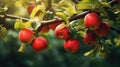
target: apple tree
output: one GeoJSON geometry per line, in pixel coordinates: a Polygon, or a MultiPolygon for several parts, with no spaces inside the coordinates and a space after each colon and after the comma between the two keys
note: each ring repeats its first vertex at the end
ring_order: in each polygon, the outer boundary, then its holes
{"type": "Polygon", "coordinates": [[[3,42],[9,42],[9,38],[5,35],[8,35],[10,30],[13,30],[17,32],[17,36],[16,39],[18,39],[18,44],[21,44],[17,47],[19,47],[18,52],[24,52],[27,47],[27,46],[32,47],[35,52],[40,53],[49,48],[50,48],[51,44],[50,45],[51,40],[48,35],[51,30],[52,30],[55,37],[60,41],[64,41],[63,45],[62,45],[65,51],[68,52],[76,53],[80,51],[84,51],[81,53],[85,56],[93,56],[106,57],[109,53],[111,48],[115,48],[120,47],[120,0],[11,0],[5,0],[1,0],[0,3],[0,40],[3,42]]]}

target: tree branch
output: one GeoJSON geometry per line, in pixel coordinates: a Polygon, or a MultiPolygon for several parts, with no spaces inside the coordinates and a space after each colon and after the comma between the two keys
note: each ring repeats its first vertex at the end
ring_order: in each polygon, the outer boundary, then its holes
{"type": "MultiPolygon", "coordinates": [[[[38,26],[40,27],[36,30],[39,31],[40,31],[44,25],[49,24],[51,24],[57,22],[63,22],[65,21],[59,18],[54,18],[54,19],[46,21],[42,21],[41,24],[42,22],[41,26],[38,26]]],[[[69,18],[69,22],[70,21],[76,20],[83,17],[91,11],[85,11],[85,12],[78,14],[75,15],[69,18]]]]}
{"type": "Polygon", "coordinates": [[[1,16],[0,14],[0,18],[4,18],[17,19],[22,19],[24,21],[29,21],[30,19],[17,16],[8,14],[2,14],[1,16]]]}
{"type": "Polygon", "coordinates": [[[5,17],[8,18],[17,19],[21,19],[25,21],[29,21],[31,19],[21,17],[8,14],[5,14],[5,17]]]}
{"type": "MultiPolygon", "coordinates": [[[[54,19],[46,21],[41,21],[41,26],[38,26],[40,27],[36,30],[39,31],[40,31],[44,25],[52,24],[56,22],[61,22],[65,21],[60,18],[54,18],[54,19]]],[[[22,19],[24,21],[29,21],[30,19],[25,18],[21,17],[8,14],[2,14],[4,15],[0,15],[0,18],[5,18],[18,19],[22,19]]],[[[83,17],[91,11],[85,11],[85,12],[78,14],[75,15],[69,18],[69,21],[72,21],[83,17]]]]}
{"type": "MultiPolygon", "coordinates": [[[[56,22],[63,22],[65,21],[60,18],[54,18],[54,19],[46,21],[41,21],[40,20],[41,24],[38,28],[37,31],[40,31],[41,30],[43,26],[50,24],[52,24],[56,22]]],[[[2,14],[1,16],[0,14],[0,18],[5,18],[18,19],[22,19],[24,21],[29,21],[31,19],[21,17],[8,14],[2,14]]],[[[84,11],[83,13],[77,14],[71,17],[69,17],[69,21],[78,20],[76,19],[82,18],[87,14],[91,12],[89,11],[84,11]]],[[[112,27],[110,28],[114,30],[118,33],[120,33],[120,31],[112,27]]],[[[116,1],[114,0],[113,0],[109,2],[110,5],[116,1]]]]}

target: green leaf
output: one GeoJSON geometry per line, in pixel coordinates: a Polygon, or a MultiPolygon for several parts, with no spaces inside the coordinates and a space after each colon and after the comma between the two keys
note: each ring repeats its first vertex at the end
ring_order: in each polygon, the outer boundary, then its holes
{"type": "MultiPolygon", "coordinates": [[[[82,2],[82,3],[89,3],[90,2],[90,0],[81,0],[80,2],[82,2]]],[[[91,0],[91,1],[93,1],[91,0]]]]}
{"type": "Polygon", "coordinates": [[[65,10],[68,16],[71,16],[77,13],[77,12],[74,8],[70,7],[68,8],[65,9],[65,10]]]}
{"type": "Polygon", "coordinates": [[[64,20],[67,25],[69,22],[69,20],[66,15],[62,12],[56,12],[56,15],[62,19],[63,20],[64,20]]]}
{"type": "Polygon", "coordinates": [[[120,40],[116,43],[116,47],[120,47],[120,40]]]}
{"type": "Polygon", "coordinates": [[[69,8],[67,7],[72,7],[73,6],[71,2],[68,0],[62,0],[59,2],[59,6],[62,7],[69,8]]]}
{"type": "Polygon", "coordinates": [[[76,7],[78,10],[85,9],[92,9],[92,5],[90,0],[83,0],[79,2],[76,6],[76,7]]]}
{"type": "Polygon", "coordinates": [[[110,9],[111,5],[110,4],[106,2],[102,2],[102,5],[106,7],[109,7],[110,9]]]}
{"type": "Polygon", "coordinates": [[[38,18],[34,18],[31,22],[31,25],[34,30],[37,30],[38,28],[41,24],[41,23],[38,18]]]}
{"type": "Polygon", "coordinates": [[[16,19],[14,26],[14,29],[19,31],[20,30],[24,28],[30,28],[31,26],[31,22],[30,21],[24,22],[23,23],[22,19],[16,19]]]}
{"type": "Polygon", "coordinates": [[[7,30],[5,27],[0,26],[0,39],[4,41],[5,42],[7,42],[7,36],[6,38],[7,30]]]}
{"type": "Polygon", "coordinates": [[[47,11],[45,17],[46,20],[50,20],[54,18],[54,13],[50,11],[47,11]]]}
{"type": "Polygon", "coordinates": [[[20,48],[19,47],[18,52],[24,52],[25,50],[26,44],[25,43],[21,43],[20,48]]]}
{"type": "Polygon", "coordinates": [[[46,11],[45,12],[46,9],[44,5],[42,3],[41,5],[37,5],[37,7],[35,7],[32,11],[32,12],[30,16],[31,19],[35,18],[37,13],[39,13],[38,17],[40,21],[41,20],[42,20],[44,16],[46,11]]]}
{"type": "Polygon", "coordinates": [[[0,12],[4,12],[8,10],[7,4],[6,6],[2,8],[1,6],[0,8],[0,12]]]}
{"type": "Polygon", "coordinates": [[[19,31],[19,30],[23,28],[23,23],[22,19],[16,19],[14,26],[14,29],[19,31]]]}
{"type": "Polygon", "coordinates": [[[31,23],[32,22],[28,21],[23,23],[22,24],[24,28],[28,28],[31,27],[31,23]]]}
{"type": "Polygon", "coordinates": [[[25,4],[28,3],[28,0],[18,0],[15,4],[15,6],[20,7],[27,5],[25,4]]]}
{"type": "Polygon", "coordinates": [[[3,35],[7,33],[7,29],[4,27],[2,27],[0,31],[3,35]]]}
{"type": "Polygon", "coordinates": [[[94,52],[94,49],[93,49],[89,51],[85,53],[84,52],[84,56],[88,56],[94,52]]]}
{"type": "Polygon", "coordinates": [[[20,0],[16,2],[15,5],[18,6],[22,6],[22,0],[21,2],[20,0]]]}
{"type": "Polygon", "coordinates": [[[81,3],[79,4],[76,5],[76,6],[78,10],[83,9],[92,9],[92,5],[91,4],[87,4],[81,3]]]}
{"type": "Polygon", "coordinates": [[[114,38],[114,42],[116,43],[116,47],[120,47],[120,35],[116,38],[114,38]]]}
{"type": "Polygon", "coordinates": [[[77,12],[75,8],[75,4],[74,4],[69,0],[61,0],[58,5],[57,3],[56,5],[58,9],[63,9],[66,15],[71,16],[74,14],[78,13],[77,12]]]}

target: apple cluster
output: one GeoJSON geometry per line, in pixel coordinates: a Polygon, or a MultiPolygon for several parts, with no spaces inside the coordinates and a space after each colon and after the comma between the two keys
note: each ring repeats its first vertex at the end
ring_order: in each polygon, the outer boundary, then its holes
{"type": "MultiPolygon", "coordinates": [[[[110,31],[110,24],[109,26],[108,22],[104,22],[97,13],[95,13],[91,12],[93,13],[88,13],[84,18],[84,24],[86,27],[87,31],[85,31],[85,33],[82,38],[83,38],[82,40],[84,44],[91,46],[95,45],[95,42],[96,44],[98,38],[100,37],[104,37],[108,35],[110,31]]],[[[71,34],[69,30],[70,30],[71,26],[70,28],[70,24],[66,24],[61,22],[55,22],[57,23],[48,24],[44,25],[39,32],[44,33],[48,32],[50,29],[54,30],[56,37],[62,40],[66,40],[64,42],[64,49],[67,51],[73,52],[74,53],[78,51],[81,45],[80,41],[79,39],[75,37],[71,37],[71,35],[69,34],[71,34]]],[[[32,43],[32,45],[31,45],[33,49],[37,52],[40,52],[44,50],[48,47],[48,43],[46,39],[41,36],[36,37],[36,32],[34,32],[31,30],[27,28],[23,28],[25,29],[20,30],[19,35],[19,40],[24,43],[32,43]]],[[[27,13],[30,15],[32,11],[36,6],[34,2],[30,2],[29,6],[27,8],[27,13]]],[[[38,13],[37,11],[36,16],[39,15],[39,11],[38,13]]]]}
{"type": "Polygon", "coordinates": [[[64,45],[64,49],[67,51],[73,52],[74,53],[78,51],[80,47],[80,41],[76,38],[71,38],[70,35],[70,31],[69,33],[70,26],[62,23],[58,25],[55,29],[55,33],[56,37],[60,39],[65,40],[64,45]]]}
{"type": "Polygon", "coordinates": [[[18,37],[21,42],[27,44],[31,44],[31,45],[34,50],[34,51],[39,52],[43,51],[43,50],[47,49],[48,45],[48,43],[46,39],[44,37],[36,35],[37,34],[39,34],[39,32],[44,33],[48,32],[50,29],[55,30],[55,29],[57,26],[58,25],[62,23],[60,22],[51,24],[48,25],[44,25],[40,31],[38,32],[36,32],[28,28],[24,28],[19,31],[19,33],[18,37]]]}
{"type": "Polygon", "coordinates": [[[28,43],[26,44],[31,43],[31,45],[34,51],[39,52],[43,51],[44,50],[48,47],[48,43],[46,39],[45,38],[41,36],[35,37],[34,32],[30,29],[26,28],[23,28],[23,29],[19,31],[19,36],[18,34],[19,40],[23,43],[28,43]]]}
{"type": "Polygon", "coordinates": [[[94,13],[91,13],[87,14],[84,18],[84,23],[87,28],[88,28],[89,32],[86,32],[83,37],[83,42],[87,45],[94,45],[97,40],[97,37],[104,37],[108,35],[110,31],[110,24],[109,26],[108,22],[106,22],[102,21],[102,20],[98,14],[94,13]]]}
{"type": "MultiPolygon", "coordinates": [[[[82,40],[84,44],[91,46],[95,45],[97,41],[98,38],[100,37],[104,37],[108,35],[110,31],[110,24],[109,26],[108,22],[106,22],[102,21],[102,20],[98,14],[94,13],[88,13],[84,18],[84,24],[88,30],[87,29],[87,33],[86,31],[85,33],[82,38],[84,38],[82,40]]],[[[65,40],[64,45],[64,49],[67,51],[73,52],[77,52],[79,50],[80,46],[80,42],[78,38],[73,38],[69,35],[72,33],[69,32],[70,26],[62,23],[58,25],[55,29],[55,33],[56,37],[60,39],[65,40]]]]}

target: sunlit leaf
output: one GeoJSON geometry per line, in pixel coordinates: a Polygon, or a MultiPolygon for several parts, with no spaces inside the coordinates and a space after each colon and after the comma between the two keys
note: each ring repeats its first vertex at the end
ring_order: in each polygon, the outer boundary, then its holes
{"type": "Polygon", "coordinates": [[[44,10],[46,9],[44,5],[39,5],[33,9],[31,14],[30,17],[31,19],[32,17],[32,19],[36,17],[37,13],[38,14],[38,18],[41,20],[42,20],[44,16],[46,11],[44,10]]]}
{"type": "Polygon", "coordinates": [[[84,52],[84,56],[88,56],[94,52],[94,49],[93,49],[89,51],[85,53],[84,52]]]}
{"type": "Polygon", "coordinates": [[[23,21],[18,19],[17,18],[14,24],[14,28],[15,30],[19,30],[22,29],[23,25],[23,21]]]}
{"type": "Polygon", "coordinates": [[[18,52],[24,52],[25,50],[26,44],[25,43],[21,43],[20,48],[19,47],[18,52]]]}
{"type": "Polygon", "coordinates": [[[89,0],[82,0],[79,2],[85,3],[89,3],[91,1],[89,0]]]}
{"type": "Polygon", "coordinates": [[[63,9],[66,15],[71,16],[74,14],[78,13],[77,12],[75,8],[75,5],[69,0],[61,0],[58,5],[57,3],[56,6],[58,9],[63,9]]]}
{"type": "Polygon", "coordinates": [[[92,9],[92,5],[90,4],[84,4],[80,3],[82,4],[77,4],[76,6],[78,10],[83,9],[92,9]]]}
{"type": "Polygon", "coordinates": [[[116,42],[116,47],[120,47],[120,40],[118,40],[117,44],[116,42]]]}
{"type": "Polygon", "coordinates": [[[0,39],[4,41],[5,42],[7,42],[7,36],[6,38],[7,30],[5,27],[0,26],[0,39]]]}
{"type": "Polygon", "coordinates": [[[101,2],[97,0],[83,0],[79,2],[76,6],[78,10],[83,9],[92,9],[101,8],[101,2]]]}
{"type": "Polygon", "coordinates": [[[56,15],[65,21],[67,25],[69,22],[69,20],[66,15],[62,12],[56,12],[56,15]]]}
{"type": "Polygon", "coordinates": [[[114,42],[116,43],[116,47],[120,47],[120,36],[117,37],[119,38],[114,38],[114,42]]]}
{"type": "Polygon", "coordinates": [[[72,7],[72,3],[68,0],[62,0],[59,2],[59,6],[62,7],[67,7],[65,8],[69,7],[72,7]]]}
{"type": "Polygon", "coordinates": [[[83,0],[79,2],[76,6],[76,7],[78,10],[83,9],[92,9],[92,5],[90,1],[91,0],[83,0]]]}
{"type": "Polygon", "coordinates": [[[24,24],[23,22],[24,28],[28,28],[31,27],[31,22],[29,20],[28,22],[24,22],[24,24]]]}
{"type": "Polygon", "coordinates": [[[31,22],[30,21],[24,22],[23,23],[22,19],[16,19],[15,23],[14,24],[14,29],[19,31],[20,30],[23,28],[30,28],[31,26],[31,22]]]}
{"type": "Polygon", "coordinates": [[[16,2],[15,5],[18,6],[22,6],[22,0],[21,2],[20,0],[16,2]]]}
{"type": "Polygon", "coordinates": [[[102,5],[106,7],[109,7],[110,9],[111,5],[110,4],[106,2],[102,2],[102,5]]]}
{"type": "Polygon", "coordinates": [[[1,6],[0,8],[0,12],[4,12],[8,10],[7,4],[6,6],[2,8],[1,6]]]}
{"type": "Polygon", "coordinates": [[[1,34],[6,34],[7,33],[7,29],[4,27],[2,27],[0,31],[1,32],[3,33],[1,34]]]}
{"type": "Polygon", "coordinates": [[[74,8],[70,7],[65,9],[68,16],[71,16],[77,13],[77,12],[74,8]]]}
{"type": "Polygon", "coordinates": [[[28,0],[19,0],[14,4],[18,7],[21,7],[27,4],[25,3],[28,3],[28,0]]]}
{"type": "Polygon", "coordinates": [[[0,36],[0,38],[2,41],[7,42],[7,38],[4,36],[0,36]]]}

